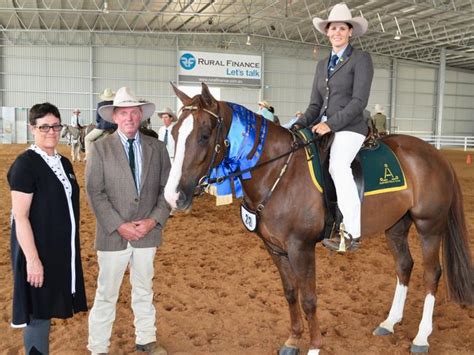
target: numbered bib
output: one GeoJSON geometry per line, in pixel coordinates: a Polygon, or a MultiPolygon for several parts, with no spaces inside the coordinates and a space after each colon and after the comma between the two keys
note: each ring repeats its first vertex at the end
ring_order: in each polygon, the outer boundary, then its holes
{"type": "Polygon", "coordinates": [[[244,225],[249,231],[254,232],[256,232],[258,219],[256,213],[247,209],[242,203],[241,205],[241,218],[244,225]]]}

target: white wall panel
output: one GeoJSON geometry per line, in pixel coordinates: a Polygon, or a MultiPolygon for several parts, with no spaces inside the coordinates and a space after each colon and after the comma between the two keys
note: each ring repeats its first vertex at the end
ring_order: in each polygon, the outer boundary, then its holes
{"type": "MultiPolygon", "coordinates": [[[[130,86],[139,97],[154,102],[158,111],[167,106],[176,109],[176,99],[169,82],[176,81],[177,56],[175,48],[135,48],[96,46],[85,46],[11,46],[2,48],[1,98],[3,106],[28,108],[39,102],[49,101],[59,107],[63,120],[68,121],[74,107],[81,108],[83,122],[94,121],[98,94],[107,87],[115,90],[124,85],[130,86]]],[[[312,54],[312,49],[308,48],[305,56],[291,57],[284,51],[264,55],[264,79],[263,88],[222,87],[221,99],[241,104],[252,110],[257,111],[257,102],[262,98],[270,102],[283,123],[287,122],[297,110],[304,111],[308,105],[317,61],[328,54],[327,50],[320,50],[317,56],[312,54]]],[[[400,60],[393,73],[396,77],[396,115],[391,122],[401,131],[412,133],[433,132],[436,114],[437,68],[400,60]]],[[[443,135],[474,135],[474,73],[459,70],[447,69],[444,100],[443,135]]],[[[373,106],[377,103],[384,105],[387,115],[390,111],[392,72],[387,58],[373,57],[375,69],[371,93],[367,109],[373,113],[373,106]]],[[[154,115],[152,122],[154,126],[161,125],[161,121],[154,115]]]]}

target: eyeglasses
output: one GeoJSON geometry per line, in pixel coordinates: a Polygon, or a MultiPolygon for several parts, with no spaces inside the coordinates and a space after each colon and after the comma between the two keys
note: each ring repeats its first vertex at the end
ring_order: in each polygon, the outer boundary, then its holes
{"type": "Polygon", "coordinates": [[[62,130],[63,126],[64,125],[59,124],[57,125],[51,125],[53,126],[48,125],[34,126],[41,132],[43,133],[47,133],[51,130],[49,129],[53,129],[54,132],[59,132],[62,130]]]}

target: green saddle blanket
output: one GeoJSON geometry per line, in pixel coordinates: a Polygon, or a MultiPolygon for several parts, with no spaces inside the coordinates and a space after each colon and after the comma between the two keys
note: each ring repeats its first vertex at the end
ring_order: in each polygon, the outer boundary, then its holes
{"type": "MultiPolygon", "coordinates": [[[[395,191],[403,190],[407,188],[406,181],[403,170],[396,156],[390,148],[385,143],[378,141],[376,147],[363,149],[358,153],[362,167],[364,182],[364,195],[366,196],[395,191]]],[[[323,183],[319,153],[315,143],[308,145],[306,152],[309,171],[313,182],[318,191],[322,192],[323,183]]],[[[310,141],[313,136],[312,132],[305,128],[297,131],[301,138],[306,142],[310,141]]]]}

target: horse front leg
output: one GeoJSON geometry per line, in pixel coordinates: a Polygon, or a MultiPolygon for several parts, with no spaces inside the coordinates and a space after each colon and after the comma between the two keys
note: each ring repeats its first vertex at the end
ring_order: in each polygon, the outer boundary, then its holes
{"type": "Polygon", "coordinates": [[[301,306],[305,314],[309,330],[310,339],[308,355],[318,355],[322,344],[322,337],[320,331],[319,322],[317,318],[317,303],[315,275],[315,246],[313,242],[298,241],[289,242],[288,253],[289,262],[296,277],[300,292],[300,300],[301,306]]]}
{"type": "Polygon", "coordinates": [[[291,332],[289,337],[285,342],[284,346],[280,349],[279,354],[282,355],[286,355],[297,354],[299,350],[298,347],[298,343],[302,335],[304,328],[300,308],[298,302],[299,294],[297,280],[291,267],[287,256],[274,253],[273,251],[266,246],[269,253],[278,269],[284,290],[284,294],[288,304],[291,324],[291,332]]]}
{"type": "Polygon", "coordinates": [[[75,147],[74,144],[71,144],[71,158],[74,163],[76,159],[75,151],[75,147]]]}

